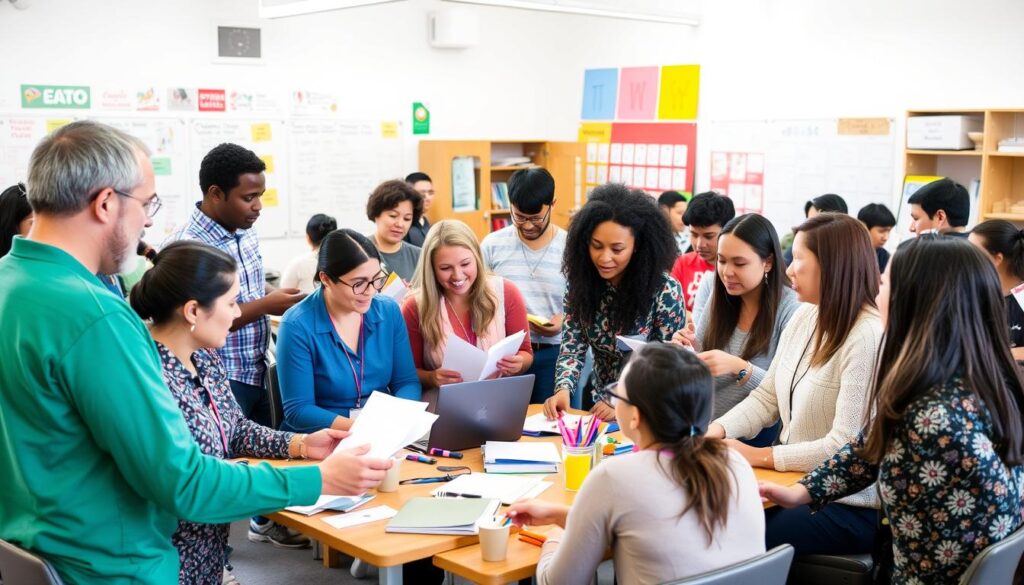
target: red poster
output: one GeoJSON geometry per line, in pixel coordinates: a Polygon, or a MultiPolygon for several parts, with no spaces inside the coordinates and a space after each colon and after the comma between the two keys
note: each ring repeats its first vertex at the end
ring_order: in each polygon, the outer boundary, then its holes
{"type": "Polygon", "coordinates": [[[612,124],[608,162],[607,181],[623,183],[630,187],[643,190],[655,196],[666,190],[693,192],[696,149],[696,125],[692,123],[616,123],[612,124]]]}
{"type": "Polygon", "coordinates": [[[737,213],[763,213],[764,162],[765,158],[764,153],[732,152],[717,152],[711,152],[711,167],[710,186],[711,190],[727,195],[733,200],[737,213]]]}
{"type": "Polygon", "coordinates": [[[225,90],[221,89],[198,89],[198,110],[202,112],[222,112],[226,111],[226,97],[225,90]]]}

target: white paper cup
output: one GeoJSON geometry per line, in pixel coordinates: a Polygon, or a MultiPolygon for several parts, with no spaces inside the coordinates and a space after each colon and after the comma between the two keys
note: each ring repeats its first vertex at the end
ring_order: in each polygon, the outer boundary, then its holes
{"type": "Polygon", "coordinates": [[[479,535],[481,552],[483,560],[492,562],[499,561],[504,561],[506,558],[510,532],[510,526],[490,522],[479,525],[479,535]]]}
{"type": "Polygon", "coordinates": [[[385,477],[376,490],[383,493],[393,492],[398,491],[401,472],[401,464],[403,460],[402,458],[392,458],[393,465],[386,473],[385,477]]]}

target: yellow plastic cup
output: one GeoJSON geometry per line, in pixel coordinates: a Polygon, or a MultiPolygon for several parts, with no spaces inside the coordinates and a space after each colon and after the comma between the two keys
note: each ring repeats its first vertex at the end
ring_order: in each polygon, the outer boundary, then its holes
{"type": "Polygon", "coordinates": [[[579,490],[590,471],[593,465],[594,449],[594,445],[578,447],[570,446],[563,446],[565,489],[572,491],[579,490]]]}

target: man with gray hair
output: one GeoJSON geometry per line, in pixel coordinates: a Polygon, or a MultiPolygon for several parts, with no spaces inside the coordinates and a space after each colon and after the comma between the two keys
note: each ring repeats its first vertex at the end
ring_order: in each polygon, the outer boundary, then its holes
{"type": "Polygon", "coordinates": [[[366,449],[335,453],[318,465],[283,468],[238,466],[202,454],[162,377],[160,357],[144,325],[123,300],[106,290],[94,274],[119,272],[134,255],[138,241],[160,204],[154,190],[154,173],[145,147],[127,134],[96,122],[73,122],[40,142],[31,156],[27,195],[36,215],[29,236],[16,238],[11,253],[0,259],[0,356],[0,476],[4,483],[0,517],[0,537],[48,559],[67,583],[172,583],[179,577],[178,555],[170,540],[179,519],[220,524],[293,505],[314,503],[321,492],[335,494],[359,494],[382,480],[387,461],[360,457],[366,449]]]}

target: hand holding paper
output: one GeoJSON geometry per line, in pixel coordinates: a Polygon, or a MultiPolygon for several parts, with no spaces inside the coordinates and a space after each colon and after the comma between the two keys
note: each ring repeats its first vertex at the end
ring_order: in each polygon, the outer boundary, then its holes
{"type": "Polygon", "coordinates": [[[368,456],[380,459],[388,459],[406,445],[425,435],[437,419],[437,415],[425,412],[428,403],[401,399],[382,392],[373,392],[350,429],[350,435],[339,443],[336,452],[359,446],[369,445],[368,456]]]}
{"type": "Polygon", "coordinates": [[[486,352],[474,346],[454,335],[448,337],[442,368],[461,372],[464,381],[475,381],[487,379],[498,372],[498,361],[516,354],[525,336],[525,331],[520,331],[509,336],[495,344],[486,352]]]}

